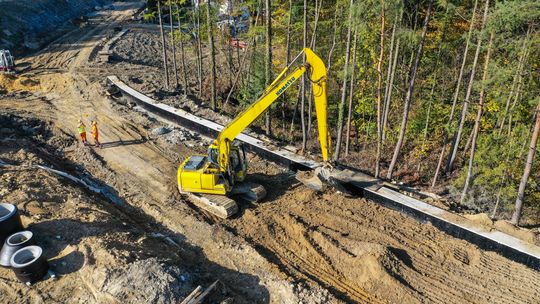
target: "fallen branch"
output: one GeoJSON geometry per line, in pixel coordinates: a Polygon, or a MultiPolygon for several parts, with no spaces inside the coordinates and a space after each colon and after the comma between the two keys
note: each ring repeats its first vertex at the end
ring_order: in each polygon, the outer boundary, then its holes
{"type": "Polygon", "coordinates": [[[216,286],[219,281],[220,280],[216,280],[213,284],[208,287],[205,291],[195,298],[187,303],[188,304],[197,304],[201,303],[204,299],[216,286]]]}
{"type": "Polygon", "coordinates": [[[180,304],[187,304],[194,298],[201,293],[202,287],[200,286],[196,286],[198,287],[194,289],[180,304]]]}

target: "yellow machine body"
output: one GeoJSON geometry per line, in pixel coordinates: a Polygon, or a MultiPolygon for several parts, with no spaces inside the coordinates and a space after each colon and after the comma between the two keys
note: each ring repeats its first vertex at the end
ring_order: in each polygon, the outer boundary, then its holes
{"type": "Polygon", "coordinates": [[[219,170],[215,169],[209,168],[210,164],[209,162],[203,163],[206,161],[201,159],[206,156],[202,155],[194,155],[184,161],[180,166],[178,173],[178,184],[182,191],[191,192],[201,192],[211,194],[218,194],[225,195],[227,192],[227,183],[219,183],[219,170]],[[201,167],[189,165],[192,163],[198,162],[200,157],[202,162],[201,167]]]}

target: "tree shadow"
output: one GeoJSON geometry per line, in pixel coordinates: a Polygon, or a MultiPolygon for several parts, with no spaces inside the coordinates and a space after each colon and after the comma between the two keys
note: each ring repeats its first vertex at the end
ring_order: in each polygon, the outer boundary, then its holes
{"type": "Polygon", "coordinates": [[[170,230],[154,220],[154,219],[140,211],[136,216],[138,222],[144,217],[154,232],[138,230],[137,223],[130,223],[126,225],[112,215],[105,219],[88,222],[72,219],[59,219],[37,222],[29,225],[28,229],[34,232],[36,236],[36,241],[44,250],[45,257],[49,259],[49,263],[52,271],[61,276],[77,272],[85,266],[95,264],[95,259],[99,259],[102,255],[95,254],[91,251],[96,241],[85,239],[98,237],[99,246],[111,254],[114,259],[119,252],[129,253],[126,257],[122,257],[127,265],[137,261],[155,258],[162,262],[164,269],[169,265],[180,267],[186,270],[194,285],[209,286],[214,280],[218,279],[226,284],[227,296],[238,296],[242,299],[249,299],[249,303],[270,303],[270,295],[268,291],[261,283],[261,279],[256,276],[227,268],[207,259],[205,253],[201,248],[190,243],[183,235],[170,230]],[[66,251],[70,253],[63,255],[66,251]]]}
{"type": "MultiPolygon", "coordinates": [[[[388,247],[388,250],[397,258],[401,261],[408,267],[415,271],[417,271],[413,265],[412,260],[409,254],[404,250],[399,248],[393,247],[388,247]]],[[[401,284],[414,291],[414,292],[418,292],[418,290],[412,286],[409,282],[398,273],[394,271],[387,271],[389,275],[390,275],[400,282],[401,284]]]]}
{"type": "Polygon", "coordinates": [[[70,274],[78,271],[84,266],[85,258],[83,253],[79,251],[73,251],[68,254],[64,256],[57,258],[53,258],[48,261],[51,268],[54,269],[55,274],[60,276],[70,274]]]}

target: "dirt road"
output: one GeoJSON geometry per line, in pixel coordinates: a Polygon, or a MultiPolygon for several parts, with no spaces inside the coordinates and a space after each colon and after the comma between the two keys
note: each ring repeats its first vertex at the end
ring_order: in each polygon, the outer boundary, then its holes
{"type": "MultiPolygon", "coordinates": [[[[219,278],[234,297],[235,303],[340,303],[345,302],[378,303],[536,303],[539,296],[540,274],[491,252],[485,252],[466,242],[450,237],[428,224],[421,224],[398,213],[357,198],[347,198],[338,193],[315,194],[294,183],[290,173],[251,155],[252,178],[268,188],[269,197],[257,206],[242,205],[240,216],[218,223],[192,207],[176,194],[175,173],[180,160],[197,150],[201,153],[206,147],[168,140],[170,135],[156,136],[150,130],[168,124],[109,100],[102,95],[104,78],[109,74],[132,75],[146,73],[142,80],[157,78],[156,69],[145,65],[145,58],[113,64],[97,63],[95,55],[104,38],[113,36],[116,25],[128,19],[135,3],[123,2],[125,6],[96,18],[94,24],[70,33],[34,56],[24,59],[35,79],[41,81],[39,90],[25,94],[19,92],[2,99],[0,114],[10,115],[50,122],[51,138],[64,138],[49,141],[51,148],[62,154],[61,160],[88,173],[96,180],[110,188],[125,204],[91,214],[112,213],[113,230],[126,222],[136,236],[158,233],[170,236],[182,249],[176,249],[166,246],[164,250],[175,250],[177,257],[170,262],[181,270],[189,268],[203,284],[219,278]],[[96,117],[99,122],[104,149],[74,145],[77,121],[81,117],[87,122],[96,117]]],[[[147,253],[138,259],[118,260],[122,267],[142,267],[138,263],[166,255],[157,253],[152,244],[139,243],[135,249],[125,245],[136,239],[106,232],[104,223],[100,231],[83,242],[98,249],[100,241],[108,244],[116,237],[122,252],[109,258],[105,254],[92,257],[87,251],[81,250],[83,265],[55,283],[47,282],[49,288],[37,299],[63,301],[54,286],[78,275],[91,276],[91,260],[114,259],[131,251],[147,253]]],[[[122,292],[99,285],[83,298],[93,302],[114,302],[121,299],[122,292]]],[[[31,221],[68,218],[80,215],[76,212],[93,204],[90,197],[84,206],[76,205],[70,208],[57,207],[54,214],[45,214],[31,221]]],[[[0,155],[4,161],[22,161],[23,157],[6,152],[0,155]]],[[[5,278],[0,289],[11,290],[18,283],[5,278]]],[[[1,194],[0,199],[8,198],[24,203],[25,197],[1,194]]],[[[67,195],[57,199],[57,204],[63,206],[71,203],[67,195]]],[[[20,176],[21,185],[31,183],[30,176],[20,176]]],[[[87,227],[95,220],[91,219],[78,224],[87,227]]],[[[17,287],[14,297],[27,292],[17,287]]],[[[53,226],[57,229],[74,229],[72,226],[53,226]]],[[[40,157],[40,162],[51,162],[47,157],[40,157]]],[[[50,187],[63,181],[51,180],[50,187]]],[[[111,202],[101,202],[98,206],[106,206],[111,202]]],[[[9,275],[4,270],[0,276],[4,278],[9,275]]],[[[78,287],[97,286],[93,283],[78,287]]],[[[132,296],[133,303],[141,299],[132,296]]],[[[27,298],[28,303],[37,298],[27,298]]],[[[6,173],[2,171],[2,182],[6,173]]]]}

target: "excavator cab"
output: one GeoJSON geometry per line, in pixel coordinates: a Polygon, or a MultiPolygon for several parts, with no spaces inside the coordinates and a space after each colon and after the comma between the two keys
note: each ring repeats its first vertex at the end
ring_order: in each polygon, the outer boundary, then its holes
{"type": "MultiPolygon", "coordinates": [[[[223,175],[228,180],[230,185],[234,185],[238,182],[243,182],[245,179],[247,171],[247,161],[246,154],[244,146],[241,142],[235,141],[231,147],[231,150],[228,157],[229,158],[228,167],[225,171],[223,175]]],[[[219,149],[213,145],[208,148],[208,161],[212,163],[217,168],[219,168],[218,155],[219,157],[219,149]]]]}
{"type": "Polygon", "coordinates": [[[205,210],[221,218],[227,218],[238,212],[238,207],[235,201],[227,195],[238,196],[245,200],[253,202],[258,201],[266,195],[266,190],[260,185],[244,182],[247,172],[247,162],[246,153],[243,145],[235,142],[230,148],[228,167],[226,170],[221,170],[218,161],[218,157],[219,149],[211,144],[208,150],[208,155],[194,155],[186,159],[179,167],[177,172],[178,188],[180,192],[189,196],[192,203],[205,210]]]}

